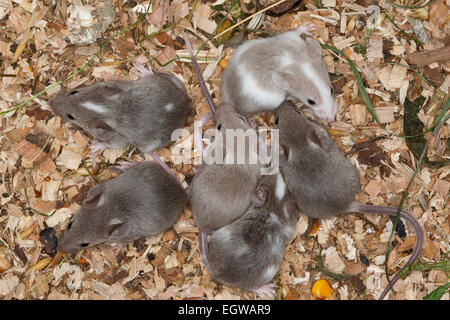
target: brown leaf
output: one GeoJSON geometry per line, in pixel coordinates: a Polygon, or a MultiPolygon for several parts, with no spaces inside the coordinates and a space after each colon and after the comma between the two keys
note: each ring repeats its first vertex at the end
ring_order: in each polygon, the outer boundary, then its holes
{"type": "Polygon", "coordinates": [[[158,29],[164,28],[163,27],[167,21],[167,11],[165,6],[164,5],[160,5],[153,8],[152,9],[152,13],[149,14],[149,18],[153,25],[158,29]]]}

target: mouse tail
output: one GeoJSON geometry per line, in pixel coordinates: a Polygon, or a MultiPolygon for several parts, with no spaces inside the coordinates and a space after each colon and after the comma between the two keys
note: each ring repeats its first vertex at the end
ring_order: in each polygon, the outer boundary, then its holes
{"type": "Polygon", "coordinates": [[[200,230],[198,234],[199,242],[199,246],[200,256],[207,270],[209,269],[207,257],[208,251],[208,245],[207,238],[208,236],[206,232],[200,230]]]}
{"type": "MultiPolygon", "coordinates": [[[[399,278],[399,274],[416,260],[420,254],[423,246],[424,240],[424,233],[422,228],[416,218],[407,211],[402,209],[400,212],[400,217],[403,218],[411,224],[412,224],[415,230],[416,236],[416,245],[414,251],[408,261],[394,276],[390,281],[388,285],[384,290],[379,299],[382,300],[391,289],[396,282],[399,278]]],[[[350,207],[349,211],[361,213],[366,214],[382,214],[392,216],[396,216],[398,210],[396,207],[382,206],[377,206],[362,204],[357,202],[353,202],[350,207]]]]}
{"type": "Polygon", "coordinates": [[[215,105],[209,92],[198,64],[196,59],[190,42],[185,32],[184,35],[184,39],[192,61],[192,65],[200,86],[204,96],[215,118],[215,105]]]}

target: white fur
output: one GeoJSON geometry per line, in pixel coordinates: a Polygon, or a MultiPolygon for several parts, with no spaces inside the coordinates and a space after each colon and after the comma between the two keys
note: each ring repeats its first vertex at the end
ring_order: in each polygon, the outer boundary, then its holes
{"type": "Polygon", "coordinates": [[[274,224],[282,225],[281,224],[281,222],[280,222],[278,217],[277,216],[274,212],[271,212],[269,215],[269,219],[268,221],[274,224]]]}
{"type": "MultiPolygon", "coordinates": [[[[256,81],[253,77],[251,72],[247,71],[243,65],[237,69],[238,76],[242,79],[242,84],[241,90],[242,94],[247,96],[251,98],[257,104],[261,106],[268,107],[272,107],[277,106],[283,102],[285,98],[285,93],[273,90],[269,90],[265,89],[258,85],[256,81]]],[[[258,111],[256,110],[250,110],[253,111],[258,111]]]]}
{"type": "Polygon", "coordinates": [[[273,278],[276,274],[278,270],[278,269],[276,265],[272,265],[268,267],[264,273],[264,276],[263,276],[266,281],[269,281],[273,279],[273,278]]]}
{"type": "Polygon", "coordinates": [[[93,111],[97,113],[101,113],[103,114],[107,112],[107,110],[104,106],[87,101],[88,102],[85,102],[81,103],[82,106],[89,110],[93,111]]]}
{"type": "Polygon", "coordinates": [[[331,94],[330,87],[326,80],[321,78],[316,72],[310,63],[306,62],[300,64],[301,68],[304,70],[304,74],[310,79],[312,84],[316,86],[320,94],[322,102],[322,105],[316,105],[313,109],[317,116],[321,118],[326,118],[329,120],[333,120],[336,113],[336,103],[333,98],[331,94]]]}
{"type": "Polygon", "coordinates": [[[275,193],[276,198],[278,201],[282,200],[285,195],[286,191],[286,185],[284,181],[283,177],[279,171],[277,174],[277,177],[275,193]]]}
{"type": "Polygon", "coordinates": [[[229,230],[225,227],[226,228],[222,228],[217,231],[216,232],[218,237],[221,238],[222,241],[227,241],[231,238],[231,234],[229,230]]]}
{"type": "Polygon", "coordinates": [[[167,104],[164,108],[165,110],[169,112],[173,110],[174,108],[174,104],[172,103],[167,104]]]}

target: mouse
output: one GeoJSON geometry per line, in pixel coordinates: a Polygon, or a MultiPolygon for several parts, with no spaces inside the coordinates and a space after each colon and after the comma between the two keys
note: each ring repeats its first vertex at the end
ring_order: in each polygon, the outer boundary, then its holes
{"type": "Polygon", "coordinates": [[[58,239],[58,251],[70,253],[106,242],[111,243],[124,243],[133,241],[139,238],[158,234],[172,227],[181,215],[188,200],[187,195],[178,180],[166,172],[159,164],[149,161],[144,161],[134,165],[115,178],[94,186],[90,190],[80,209],[74,214],[66,229],[62,232],[58,239]]]}
{"type": "Polygon", "coordinates": [[[278,271],[287,246],[292,239],[300,211],[297,207],[294,199],[288,191],[281,173],[273,175],[266,175],[260,181],[255,191],[255,200],[243,215],[229,224],[208,234],[200,229],[199,234],[199,245],[200,255],[204,265],[213,280],[227,285],[255,292],[261,296],[265,295],[272,299],[275,297],[274,284],[270,283],[278,271]]]}
{"type": "MultiPolygon", "coordinates": [[[[280,170],[283,175],[288,189],[296,201],[297,206],[305,214],[314,218],[324,219],[346,213],[377,214],[396,216],[397,212],[397,207],[367,205],[355,201],[355,197],[361,190],[359,175],[357,170],[322,125],[309,120],[300,110],[296,109],[292,102],[286,101],[275,110],[275,127],[279,129],[280,155],[280,170]]],[[[413,226],[416,234],[416,243],[414,251],[406,264],[400,271],[414,262],[420,254],[423,244],[424,232],[415,217],[405,210],[401,210],[400,215],[413,226]]],[[[379,298],[383,299],[398,279],[398,272],[392,279],[379,298]]]]}
{"type": "Polygon", "coordinates": [[[247,116],[260,112],[273,111],[285,100],[293,98],[300,101],[312,110],[317,117],[331,121],[335,118],[337,111],[337,104],[334,98],[334,92],[322,54],[322,50],[319,42],[311,37],[311,33],[315,28],[313,24],[306,23],[294,30],[282,33],[273,37],[256,39],[246,41],[234,51],[230,60],[223,73],[220,87],[221,97],[224,102],[235,106],[237,112],[247,116]]]}
{"type": "MultiPolygon", "coordinates": [[[[209,93],[192,49],[190,41],[185,33],[185,43],[191,57],[193,68],[205,98],[212,112],[218,135],[223,138],[215,140],[206,151],[205,158],[212,154],[218,144],[218,148],[223,147],[223,163],[202,163],[198,169],[190,185],[190,202],[195,224],[202,230],[208,233],[224,226],[235,220],[247,210],[251,203],[253,193],[261,177],[260,166],[259,162],[252,164],[246,162],[242,164],[234,163],[224,163],[227,156],[226,143],[226,130],[254,130],[254,123],[249,119],[236,112],[233,106],[223,103],[216,105],[209,93]]],[[[246,143],[246,161],[251,152],[256,152],[254,144],[246,143]]]]}
{"type": "Polygon", "coordinates": [[[133,81],[117,80],[101,82],[67,91],[62,90],[49,100],[49,105],[54,114],[61,117],[90,134],[95,139],[91,145],[91,157],[95,166],[95,157],[96,153],[106,148],[121,148],[129,146],[134,146],[145,154],[165,146],[171,142],[171,135],[174,130],[184,126],[188,115],[192,110],[191,101],[182,82],[172,75],[158,72],[153,72],[150,67],[147,68],[136,62],[137,73],[141,79],[133,81]]]}

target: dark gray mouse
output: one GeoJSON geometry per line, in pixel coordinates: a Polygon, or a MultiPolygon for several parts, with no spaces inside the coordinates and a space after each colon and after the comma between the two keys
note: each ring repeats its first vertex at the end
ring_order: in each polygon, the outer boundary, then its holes
{"type": "Polygon", "coordinates": [[[231,104],[235,107],[237,112],[247,116],[258,112],[275,110],[282,102],[290,96],[302,102],[313,110],[316,116],[330,121],[334,120],[337,110],[337,105],[328,72],[325,65],[320,44],[317,40],[306,36],[315,28],[310,24],[304,24],[295,30],[283,33],[273,37],[250,40],[241,45],[234,51],[231,59],[224,71],[221,81],[221,96],[224,102],[231,104]]]}
{"type": "MultiPolygon", "coordinates": [[[[340,214],[353,212],[367,214],[380,214],[395,216],[398,209],[394,207],[366,205],[355,201],[355,197],[361,190],[358,172],[328,133],[324,127],[307,119],[291,102],[284,102],[275,112],[275,123],[279,131],[280,146],[283,153],[280,157],[280,169],[285,179],[287,187],[295,199],[298,206],[306,215],[316,218],[329,218],[340,214]]],[[[413,225],[416,233],[416,246],[412,255],[402,270],[414,262],[420,254],[423,244],[423,231],[417,220],[405,210],[401,210],[400,216],[413,225]]],[[[380,298],[384,297],[398,279],[398,272],[384,291],[380,298]]]]}
{"type": "Polygon", "coordinates": [[[115,178],[91,188],[80,210],[76,212],[68,226],[58,239],[58,250],[65,252],[71,252],[96,245],[105,242],[115,242],[120,243],[129,242],[144,236],[154,235],[164,231],[173,226],[182,213],[188,199],[178,180],[169,174],[159,165],[153,162],[145,161],[133,166],[115,178]]]}
{"type": "Polygon", "coordinates": [[[191,109],[191,101],[182,83],[175,76],[163,73],[156,73],[136,63],[141,79],[134,81],[110,81],[102,82],[69,91],[61,91],[50,100],[49,104],[54,113],[80,127],[98,140],[93,143],[92,148],[96,152],[107,147],[118,148],[129,146],[134,146],[144,153],[163,147],[171,142],[171,134],[175,129],[182,128],[191,109]]]}
{"type": "MultiPolygon", "coordinates": [[[[251,203],[253,193],[261,177],[260,168],[259,164],[216,164],[203,164],[198,170],[190,186],[192,196],[190,200],[192,211],[196,225],[202,230],[208,232],[222,227],[237,219],[247,210],[251,203]]],[[[237,113],[231,105],[223,104],[215,105],[208,91],[194,55],[189,40],[185,34],[186,46],[190,52],[192,61],[197,78],[203,93],[214,115],[217,130],[224,134],[226,129],[240,129],[245,130],[254,128],[248,119],[237,113]]],[[[226,153],[225,149],[224,158],[226,153]]]]}
{"type": "Polygon", "coordinates": [[[200,253],[206,268],[214,280],[231,286],[253,291],[259,294],[265,294],[272,298],[274,297],[274,285],[269,283],[274,277],[278,271],[287,246],[293,235],[300,212],[285,185],[281,173],[274,175],[264,176],[257,187],[258,198],[263,201],[254,203],[240,218],[208,235],[201,230],[199,234],[200,253]]]}

